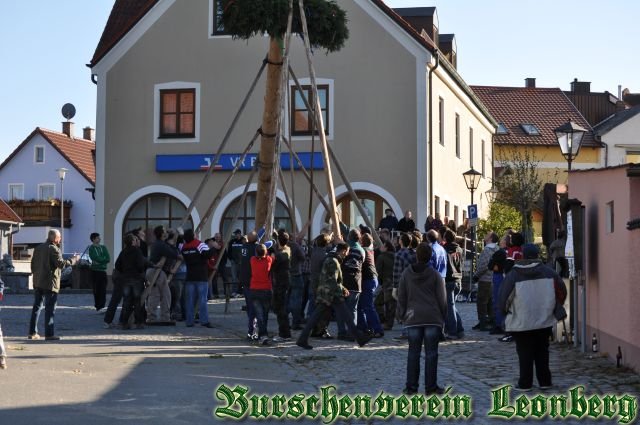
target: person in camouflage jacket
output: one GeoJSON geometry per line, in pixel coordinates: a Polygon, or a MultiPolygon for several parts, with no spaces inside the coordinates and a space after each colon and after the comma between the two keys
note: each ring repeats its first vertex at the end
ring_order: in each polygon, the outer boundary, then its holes
{"type": "Polygon", "coordinates": [[[316,305],[313,314],[307,322],[296,343],[300,347],[307,349],[313,348],[308,342],[309,335],[319,321],[329,309],[334,308],[337,318],[343,318],[350,332],[355,335],[359,346],[363,346],[372,338],[357,329],[353,321],[346,320],[351,314],[344,301],[349,292],[343,285],[342,272],[340,267],[343,260],[349,252],[349,245],[342,243],[336,245],[335,250],[328,253],[322,267],[316,293],[316,305]]]}

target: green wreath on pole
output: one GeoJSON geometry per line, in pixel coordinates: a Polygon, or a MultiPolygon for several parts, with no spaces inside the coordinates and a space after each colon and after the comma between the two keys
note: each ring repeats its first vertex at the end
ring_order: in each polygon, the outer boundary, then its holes
{"type": "MultiPolygon", "coordinates": [[[[286,33],[289,10],[289,0],[222,0],[223,15],[222,20],[225,32],[231,35],[235,38],[246,39],[266,33],[272,38],[282,38],[286,33]]],[[[304,8],[309,34],[309,41],[312,47],[320,47],[332,52],[340,50],[349,36],[345,11],[339,7],[334,0],[304,0],[304,8]]],[[[292,27],[292,32],[302,36],[302,27],[298,10],[298,1],[294,0],[294,9],[292,27]]]]}

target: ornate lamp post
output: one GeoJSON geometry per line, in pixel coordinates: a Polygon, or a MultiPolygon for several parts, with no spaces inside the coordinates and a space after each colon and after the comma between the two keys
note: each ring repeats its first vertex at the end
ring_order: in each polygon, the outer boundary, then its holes
{"type": "MultiPolygon", "coordinates": [[[[465,183],[471,194],[471,205],[475,204],[474,203],[474,193],[477,189],[479,185],[482,174],[474,169],[473,168],[462,174],[465,181],[465,183]]],[[[469,279],[470,288],[470,292],[471,290],[473,282],[473,275],[475,271],[475,253],[476,251],[475,246],[476,240],[475,227],[475,223],[471,225],[471,271],[469,279]]]]}
{"type": "Polygon", "coordinates": [[[68,169],[64,168],[60,168],[56,170],[61,183],[60,210],[61,208],[61,237],[60,250],[64,255],[63,243],[64,245],[64,180],[68,169]]]}
{"type": "Polygon", "coordinates": [[[568,170],[571,171],[571,165],[573,160],[577,157],[583,137],[587,130],[573,122],[571,119],[568,122],[559,127],[554,130],[562,153],[568,163],[568,170]]]}
{"type": "MultiPolygon", "coordinates": [[[[568,171],[571,171],[572,162],[578,155],[583,137],[587,130],[570,120],[554,130],[562,153],[568,164],[568,171]]],[[[572,326],[571,327],[573,332],[577,332],[578,321],[576,312],[576,308],[578,304],[578,280],[575,279],[574,255],[566,255],[570,266],[570,282],[569,284],[572,296],[570,300],[570,310],[572,326]]],[[[586,315],[586,301],[585,297],[586,293],[583,288],[583,315],[586,315]]],[[[585,341],[586,329],[582,336],[582,340],[583,353],[585,350],[585,341]]],[[[573,246],[569,246],[569,254],[573,254],[573,246]]],[[[574,346],[577,346],[577,339],[573,337],[574,341],[574,346]]],[[[584,317],[583,328],[586,322],[586,317],[584,317]]]]}

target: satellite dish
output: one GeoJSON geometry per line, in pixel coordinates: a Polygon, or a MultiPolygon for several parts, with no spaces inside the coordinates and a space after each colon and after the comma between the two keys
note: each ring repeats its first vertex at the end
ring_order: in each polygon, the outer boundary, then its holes
{"type": "Polygon", "coordinates": [[[67,104],[64,104],[61,111],[64,118],[68,120],[72,119],[75,115],[76,114],[76,110],[73,104],[69,103],[65,103],[67,104]]]}

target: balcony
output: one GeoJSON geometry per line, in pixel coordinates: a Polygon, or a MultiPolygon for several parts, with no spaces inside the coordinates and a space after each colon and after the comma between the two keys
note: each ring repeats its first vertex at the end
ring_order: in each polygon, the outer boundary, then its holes
{"type": "MultiPolygon", "coordinates": [[[[59,227],[61,216],[60,200],[56,199],[46,201],[32,200],[15,200],[7,201],[7,203],[23,221],[25,226],[29,227],[42,226],[48,226],[59,227]]],[[[72,201],[64,201],[64,227],[69,229],[72,225],[70,215],[71,213],[72,201]]]]}

